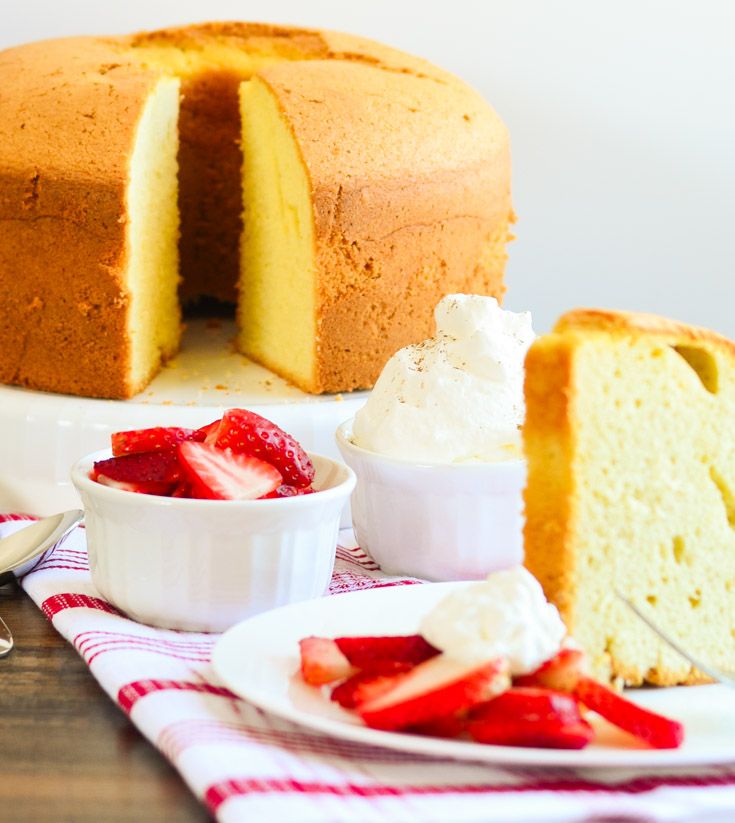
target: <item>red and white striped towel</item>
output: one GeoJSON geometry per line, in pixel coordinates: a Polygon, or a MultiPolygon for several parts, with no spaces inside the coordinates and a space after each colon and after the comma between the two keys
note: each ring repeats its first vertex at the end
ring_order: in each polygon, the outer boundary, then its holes
{"type": "MultiPolygon", "coordinates": [[[[640,771],[507,768],[422,757],[330,738],[269,715],[233,695],[218,682],[208,660],[218,636],[153,629],[125,618],[95,592],[88,570],[84,528],[78,528],[43,557],[21,583],[58,631],[77,649],[104,690],[175,767],[208,809],[221,821],[422,821],[690,821],[735,819],[735,766],[692,770],[640,771]]],[[[418,582],[386,577],[362,551],[346,538],[337,549],[337,562],[329,593],[418,582]]],[[[0,515],[0,537],[24,526],[26,518],[0,515]]]]}

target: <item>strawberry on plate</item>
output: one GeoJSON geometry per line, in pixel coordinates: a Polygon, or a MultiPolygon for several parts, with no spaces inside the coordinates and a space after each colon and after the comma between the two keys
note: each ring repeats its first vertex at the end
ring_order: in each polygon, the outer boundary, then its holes
{"type": "Polygon", "coordinates": [[[440,654],[421,663],[406,673],[395,675],[393,687],[371,700],[360,705],[357,710],[366,725],[378,729],[395,731],[430,723],[456,715],[492,698],[508,688],[510,681],[507,661],[501,658],[480,663],[469,663],[440,654]]]}
{"type": "Polygon", "coordinates": [[[390,690],[395,684],[394,677],[390,675],[375,674],[371,672],[359,671],[346,679],[334,688],[331,693],[331,700],[336,702],[344,708],[354,709],[374,699],[390,690]]]}
{"type": "Polygon", "coordinates": [[[264,461],[245,454],[236,454],[230,448],[222,449],[206,443],[189,440],[178,444],[179,458],[189,481],[196,490],[196,495],[210,499],[231,500],[254,500],[267,495],[283,483],[281,474],[275,467],[264,461]]]}
{"type": "Polygon", "coordinates": [[[681,723],[653,712],[633,703],[606,686],[588,677],[581,677],[574,691],[575,697],[588,708],[596,712],[614,725],[628,732],[656,749],[667,749],[678,748],[684,740],[684,728],[681,723]]]}
{"type": "Polygon", "coordinates": [[[399,670],[412,667],[439,654],[439,650],[427,642],[420,634],[406,636],[340,637],[334,641],[340,650],[354,666],[374,673],[389,674],[399,670]]]}
{"type": "Polygon", "coordinates": [[[536,670],[526,675],[514,677],[514,685],[522,687],[539,687],[567,692],[573,692],[581,678],[587,673],[587,662],[585,653],[580,649],[568,647],[560,650],[556,655],[545,662],[536,670]]]}
{"type": "Polygon", "coordinates": [[[466,730],[467,722],[464,712],[459,714],[450,715],[427,722],[409,727],[405,730],[415,734],[444,738],[456,738],[466,730]]]}
{"type": "Polygon", "coordinates": [[[195,433],[192,429],[177,427],[156,427],[147,429],[118,432],[111,434],[112,453],[115,457],[124,455],[175,449],[178,443],[193,437],[195,433]]]}
{"type": "Polygon", "coordinates": [[[113,457],[95,463],[90,478],[104,485],[128,491],[158,495],[166,495],[171,493],[182,478],[182,471],[175,449],[164,450],[113,457]]]}
{"type": "Polygon", "coordinates": [[[581,717],[577,703],[572,695],[543,688],[513,687],[492,700],[474,709],[470,714],[467,725],[470,736],[478,742],[487,744],[550,748],[578,749],[586,746],[593,738],[593,728],[581,717]]]}
{"type": "Polygon", "coordinates": [[[311,460],[298,442],[274,423],[253,412],[243,409],[232,409],[226,411],[217,430],[215,445],[221,449],[230,449],[236,453],[246,454],[266,461],[279,470],[285,484],[300,487],[310,486],[314,478],[315,471],[311,460]]]}
{"type": "Polygon", "coordinates": [[[333,641],[327,638],[311,636],[300,640],[299,645],[300,649],[301,671],[304,681],[312,685],[322,685],[354,675],[355,670],[333,641]]]}

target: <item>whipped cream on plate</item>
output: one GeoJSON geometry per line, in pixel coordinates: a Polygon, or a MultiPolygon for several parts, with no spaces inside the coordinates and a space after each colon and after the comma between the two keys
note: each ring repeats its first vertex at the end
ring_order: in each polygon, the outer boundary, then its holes
{"type": "Polygon", "coordinates": [[[422,622],[420,632],[432,644],[448,655],[469,662],[480,662],[502,656],[508,658],[511,674],[515,676],[532,672],[558,652],[566,633],[566,629],[555,606],[548,602],[540,584],[532,574],[521,565],[510,569],[491,573],[486,580],[466,587],[450,594],[438,603],[422,622]]]}
{"type": "Polygon", "coordinates": [[[493,297],[456,294],[445,297],[435,308],[436,337],[400,350],[386,364],[365,406],[356,413],[353,426],[353,440],[356,445],[374,452],[419,462],[444,463],[475,461],[490,462],[521,457],[520,429],[525,413],[523,396],[524,358],[534,336],[529,312],[515,313],[501,309],[493,297]]]}

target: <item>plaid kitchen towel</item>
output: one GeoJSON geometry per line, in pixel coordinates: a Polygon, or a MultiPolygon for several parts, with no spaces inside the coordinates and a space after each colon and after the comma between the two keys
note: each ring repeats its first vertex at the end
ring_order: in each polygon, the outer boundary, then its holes
{"type": "MultiPolygon", "coordinates": [[[[536,769],[451,761],[359,744],[319,734],[266,713],[235,696],[219,682],[210,664],[210,653],[219,636],[154,629],[129,620],[98,595],[89,576],[84,527],[77,527],[64,541],[42,556],[21,584],[59,632],[76,648],[99,683],[144,735],[168,758],[212,814],[222,822],[254,820],[287,821],[504,821],[694,821],[735,819],[735,765],[709,768],[643,771],[621,770],[536,769]]],[[[388,577],[343,533],[329,594],[419,581],[388,577]]],[[[0,537],[24,526],[30,518],[0,514],[0,537]]]]}

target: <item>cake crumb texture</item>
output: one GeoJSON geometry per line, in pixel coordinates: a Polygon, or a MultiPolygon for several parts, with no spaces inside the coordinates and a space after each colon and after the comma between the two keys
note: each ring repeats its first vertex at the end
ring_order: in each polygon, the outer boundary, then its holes
{"type": "Polygon", "coordinates": [[[614,593],[619,589],[694,654],[714,665],[730,669],[735,655],[735,344],[713,332],[651,315],[583,309],[564,314],[552,333],[538,339],[527,354],[525,446],[529,472],[526,492],[525,563],[558,607],[571,635],[589,652],[596,676],[631,684],[671,685],[707,682],[707,678],[657,639],[614,593]]]}

